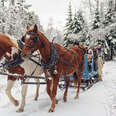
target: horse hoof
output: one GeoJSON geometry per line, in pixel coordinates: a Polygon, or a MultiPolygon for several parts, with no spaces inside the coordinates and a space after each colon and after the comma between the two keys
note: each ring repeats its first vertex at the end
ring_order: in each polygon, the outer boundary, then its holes
{"type": "Polygon", "coordinates": [[[24,111],[24,109],[18,109],[16,112],[20,113],[24,111]]]}
{"type": "Polygon", "coordinates": [[[19,104],[18,100],[15,100],[14,103],[15,106],[18,106],[19,104]]]}
{"type": "Polygon", "coordinates": [[[78,97],[79,96],[75,96],[74,99],[77,99],[78,97]]]}
{"type": "Polygon", "coordinates": [[[50,109],[49,112],[54,112],[54,110],[52,109],[50,109]]]}
{"type": "Polygon", "coordinates": [[[63,98],[64,102],[67,102],[67,98],[63,98]]]}
{"type": "Polygon", "coordinates": [[[39,98],[34,98],[35,101],[39,100],[37,99],[39,98]]]}

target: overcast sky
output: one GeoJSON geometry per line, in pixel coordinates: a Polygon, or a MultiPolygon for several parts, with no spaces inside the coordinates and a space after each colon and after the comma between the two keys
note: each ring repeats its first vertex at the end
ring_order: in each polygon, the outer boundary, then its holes
{"type": "MultiPolygon", "coordinates": [[[[63,27],[65,25],[65,21],[67,14],[66,16],[67,12],[68,6],[70,0],[27,0],[27,4],[28,3],[32,5],[32,8],[31,9],[35,11],[35,13],[39,15],[42,26],[43,24],[45,28],[46,27],[50,18],[54,19],[53,20],[54,26],[60,28],[58,27],[63,27]]],[[[79,8],[80,6],[81,0],[71,0],[72,2],[72,6],[75,8],[79,8]]]]}

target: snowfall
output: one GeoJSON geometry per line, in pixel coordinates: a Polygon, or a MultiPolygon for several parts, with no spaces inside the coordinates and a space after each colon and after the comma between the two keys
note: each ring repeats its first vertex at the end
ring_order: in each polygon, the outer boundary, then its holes
{"type": "MultiPolygon", "coordinates": [[[[0,116],[72,116],[116,116],[116,60],[112,60],[114,61],[105,62],[103,69],[103,81],[99,82],[98,82],[95,84],[89,89],[85,91],[82,90],[81,89],[79,98],[76,101],[74,98],[76,91],[76,89],[70,88],[68,92],[68,98],[66,103],[64,103],[62,99],[64,90],[62,90],[58,89],[57,96],[57,97],[59,101],[57,105],[56,104],[55,112],[51,113],[48,112],[49,108],[50,108],[51,102],[46,92],[46,85],[41,85],[40,88],[39,97],[38,101],[34,101],[35,89],[35,85],[29,85],[27,94],[26,101],[25,109],[23,113],[18,113],[15,111],[19,108],[17,107],[15,107],[9,100],[5,93],[6,83],[7,83],[7,79],[5,76],[1,76],[0,81],[0,116]]],[[[20,102],[21,100],[21,86],[20,81],[17,81],[12,91],[13,96],[19,100],[20,102]]]]}

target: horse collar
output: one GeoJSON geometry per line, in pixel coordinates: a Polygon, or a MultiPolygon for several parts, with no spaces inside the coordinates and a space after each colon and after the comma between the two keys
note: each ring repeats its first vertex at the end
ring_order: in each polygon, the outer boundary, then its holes
{"type": "Polygon", "coordinates": [[[50,70],[54,67],[52,66],[56,66],[57,61],[58,63],[59,57],[58,52],[56,48],[53,43],[50,43],[50,49],[51,51],[50,58],[49,62],[44,62],[46,61],[41,60],[41,63],[45,70],[46,69],[50,70]]]}

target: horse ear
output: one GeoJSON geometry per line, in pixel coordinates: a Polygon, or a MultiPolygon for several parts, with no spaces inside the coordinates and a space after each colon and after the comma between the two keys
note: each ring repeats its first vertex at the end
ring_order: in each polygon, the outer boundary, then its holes
{"type": "Polygon", "coordinates": [[[28,32],[29,29],[30,31],[30,26],[28,24],[26,28],[28,32]]]}
{"type": "Polygon", "coordinates": [[[33,31],[36,33],[38,32],[38,27],[35,23],[33,31]]]}

